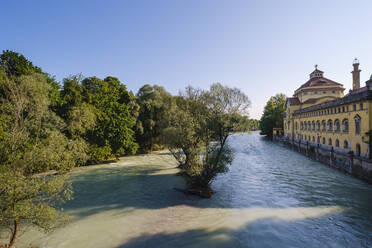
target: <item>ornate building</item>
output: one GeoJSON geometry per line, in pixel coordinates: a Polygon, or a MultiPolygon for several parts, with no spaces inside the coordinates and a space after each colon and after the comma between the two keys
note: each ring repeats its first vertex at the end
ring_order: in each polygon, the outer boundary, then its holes
{"type": "Polygon", "coordinates": [[[324,77],[324,73],[315,66],[315,70],[310,75],[310,79],[295,91],[293,97],[287,98],[286,107],[286,111],[284,117],[284,135],[289,139],[299,141],[304,141],[324,147],[326,146],[330,147],[336,151],[344,152],[348,152],[352,151],[356,156],[369,157],[369,136],[368,132],[372,129],[372,113],[368,110],[372,109],[372,78],[366,82],[366,86],[360,88],[360,77],[359,62],[355,59],[353,64],[354,70],[352,71],[353,85],[353,89],[344,95],[345,88],[341,84],[324,77]]]}

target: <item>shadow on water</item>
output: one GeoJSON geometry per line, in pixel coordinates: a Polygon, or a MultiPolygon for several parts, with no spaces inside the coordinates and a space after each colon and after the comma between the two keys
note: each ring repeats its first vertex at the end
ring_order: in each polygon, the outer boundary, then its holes
{"type": "MultiPolygon", "coordinates": [[[[201,228],[188,230],[180,232],[160,233],[151,234],[146,233],[132,239],[116,247],[121,248],[150,248],[155,247],[159,248],[178,247],[186,247],[190,248],[197,247],[212,247],[217,248],[234,247],[252,247],[256,248],[277,247],[305,247],[309,248],[328,247],[372,247],[372,237],[365,237],[361,236],[357,239],[351,234],[339,235],[334,229],[332,233],[327,225],[314,225],[313,220],[288,221],[278,220],[271,218],[263,218],[238,228],[217,228],[211,229],[201,228]]],[[[327,218],[332,218],[332,215],[328,215],[327,218]]]]}
{"type": "MultiPolygon", "coordinates": [[[[172,174],[162,174],[162,169],[145,169],[139,170],[133,167],[126,167],[124,168],[105,168],[95,169],[81,175],[73,177],[74,200],[66,203],[63,207],[66,210],[79,210],[78,215],[82,217],[100,212],[104,210],[118,209],[131,207],[135,208],[156,209],[182,204],[184,200],[191,198],[173,190],[173,187],[184,187],[183,179],[172,174]]],[[[154,167],[158,166],[155,163],[154,167]]]]}

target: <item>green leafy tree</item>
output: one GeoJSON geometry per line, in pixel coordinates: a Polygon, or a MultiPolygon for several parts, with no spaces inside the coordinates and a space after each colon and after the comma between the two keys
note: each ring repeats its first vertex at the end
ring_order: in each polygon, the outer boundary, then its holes
{"type": "Polygon", "coordinates": [[[41,68],[36,66],[30,61],[25,57],[23,55],[13,51],[5,50],[0,56],[0,65],[5,71],[8,76],[13,77],[18,77],[24,75],[28,75],[36,73],[42,74],[45,76],[47,84],[49,84],[48,95],[50,103],[50,107],[53,111],[57,111],[57,109],[60,99],[59,92],[60,94],[60,86],[53,76],[42,72],[41,68]]]}
{"type": "Polygon", "coordinates": [[[84,144],[69,139],[61,132],[64,127],[64,122],[50,108],[50,101],[48,95],[50,87],[44,74],[33,74],[17,76],[6,76],[6,68],[0,66],[0,150],[0,225],[10,229],[10,236],[8,247],[13,247],[22,224],[35,226],[45,231],[49,231],[66,222],[66,216],[58,211],[57,204],[71,199],[71,185],[67,180],[67,172],[79,163],[83,164],[87,160],[84,144]],[[55,173],[38,173],[54,169],[55,173]]]}
{"type": "Polygon", "coordinates": [[[247,96],[240,90],[236,88],[230,88],[219,83],[216,83],[211,86],[209,91],[205,93],[203,97],[204,101],[212,112],[212,117],[210,123],[212,125],[211,130],[212,128],[214,134],[213,138],[220,142],[221,147],[225,144],[227,139],[235,129],[241,128],[241,116],[248,114],[248,109],[250,105],[250,102],[247,96]]]}
{"type": "Polygon", "coordinates": [[[278,94],[276,95],[271,97],[264,107],[264,111],[260,121],[260,126],[261,134],[265,135],[271,138],[273,134],[273,128],[276,127],[283,128],[283,118],[285,110],[286,96],[283,94],[278,94]]]}
{"type": "Polygon", "coordinates": [[[4,68],[6,73],[9,75],[15,76],[28,75],[35,73],[42,73],[41,68],[34,66],[32,62],[28,61],[24,56],[16,52],[8,50],[5,50],[0,56],[0,66],[4,68]]]}
{"type": "Polygon", "coordinates": [[[136,96],[139,107],[139,114],[137,119],[136,128],[136,139],[139,144],[140,149],[145,152],[147,151],[151,151],[162,146],[161,139],[161,132],[168,126],[170,110],[172,107],[172,98],[171,94],[167,92],[164,88],[156,85],[152,86],[147,84],[140,88],[136,96]]]}
{"type": "Polygon", "coordinates": [[[96,163],[110,158],[112,154],[118,156],[130,154],[134,154],[138,147],[134,137],[134,127],[139,107],[133,94],[127,91],[125,86],[115,77],[108,77],[103,80],[93,77],[83,79],[82,75],[78,75],[64,79],[63,83],[63,87],[60,94],[61,98],[58,113],[65,121],[67,125],[65,132],[68,137],[76,139],[80,138],[88,143],[89,147],[90,163],[96,163]]]}
{"type": "Polygon", "coordinates": [[[176,96],[174,99],[176,106],[170,110],[170,124],[167,128],[163,130],[163,141],[179,163],[179,167],[186,171],[187,173],[192,174],[192,167],[198,163],[203,147],[208,141],[210,138],[210,132],[208,132],[207,120],[208,112],[209,111],[204,104],[199,101],[180,96],[176,96]]]}
{"type": "Polygon", "coordinates": [[[87,139],[90,144],[95,144],[99,147],[109,146],[112,152],[116,156],[120,156],[130,154],[134,154],[138,148],[138,144],[135,142],[134,131],[133,129],[136,122],[135,118],[131,112],[132,97],[127,90],[125,86],[115,77],[108,77],[103,80],[93,77],[85,78],[82,82],[82,93],[84,101],[95,108],[96,124],[92,130],[88,130],[86,135],[87,139]]]}
{"type": "Polygon", "coordinates": [[[164,134],[167,145],[177,160],[187,176],[189,187],[187,191],[193,193],[206,197],[211,197],[212,192],[210,185],[214,178],[220,173],[224,173],[228,171],[228,164],[232,163],[233,153],[226,142],[228,138],[236,128],[241,125],[240,118],[242,114],[247,114],[247,109],[250,103],[248,97],[242,92],[235,88],[231,88],[218,84],[213,84],[208,91],[204,91],[188,87],[182,96],[176,98],[176,108],[172,110],[170,126],[165,130],[164,134]]]}

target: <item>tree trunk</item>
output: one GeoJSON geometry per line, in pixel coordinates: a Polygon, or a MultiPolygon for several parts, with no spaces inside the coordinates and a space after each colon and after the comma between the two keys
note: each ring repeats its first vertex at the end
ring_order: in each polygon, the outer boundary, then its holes
{"type": "Polygon", "coordinates": [[[16,220],[14,222],[14,228],[12,232],[12,234],[9,245],[8,244],[8,248],[12,248],[14,245],[16,240],[16,236],[18,231],[18,224],[16,220]]]}

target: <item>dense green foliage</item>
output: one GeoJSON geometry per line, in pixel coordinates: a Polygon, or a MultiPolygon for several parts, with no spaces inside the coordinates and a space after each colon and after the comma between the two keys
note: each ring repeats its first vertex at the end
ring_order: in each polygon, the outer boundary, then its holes
{"type": "Polygon", "coordinates": [[[89,161],[93,162],[97,162],[108,159],[112,154],[116,157],[129,154],[134,154],[139,146],[135,142],[133,129],[136,119],[132,112],[132,107],[135,98],[127,91],[125,86],[116,78],[112,77],[108,77],[103,80],[93,77],[83,79],[79,76],[74,76],[69,78],[64,79],[60,97],[61,98],[57,113],[67,122],[66,136],[73,138],[80,138],[86,141],[89,145],[89,161]]]}
{"type": "Polygon", "coordinates": [[[210,188],[210,184],[217,174],[227,172],[228,166],[232,161],[233,157],[233,152],[226,142],[228,137],[236,130],[241,128],[242,114],[246,113],[250,103],[247,96],[239,90],[235,88],[229,88],[218,83],[212,85],[208,91],[204,91],[188,87],[184,93],[180,96],[175,98],[176,107],[171,110],[170,126],[164,130],[164,139],[169,149],[180,164],[180,168],[184,171],[187,176],[189,184],[189,190],[194,191],[203,196],[210,197],[212,192],[210,188]]]}
{"type": "Polygon", "coordinates": [[[283,128],[283,119],[285,110],[286,96],[283,94],[278,94],[276,95],[271,97],[267,103],[264,109],[264,112],[261,118],[260,122],[260,126],[261,134],[266,135],[271,138],[273,134],[273,129],[274,127],[283,128]]]}
{"type": "Polygon", "coordinates": [[[78,164],[84,164],[87,158],[85,151],[86,147],[77,140],[68,139],[62,132],[65,126],[63,120],[50,110],[50,101],[49,97],[50,87],[44,74],[38,73],[32,73],[24,75],[13,75],[6,72],[8,68],[0,67],[0,118],[1,122],[0,135],[0,226],[8,227],[10,231],[9,247],[13,247],[21,224],[32,224],[47,232],[65,221],[65,217],[56,209],[56,204],[71,198],[71,185],[66,179],[66,172],[78,164]],[[55,174],[34,174],[54,169],[55,174]]]}
{"type": "Polygon", "coordinates": [[[5,71],[8,75],[17,76],[25,75],[29,75],[35,73],[42,73],[41,69],[38,67],[34,66],[32,62],[29,61],[22,55],[12,51],[6,50],[0,55],[0,65],[5,71]]]}
{"type": "Polygon", "coordinates": [[[170,93],[169,93],[162,87],[156,85],[152,86],[147,84],[140,88],[136,96],[137,103],[139,106],[139,114],[137,119],[136,130],[136,140],[143,152],[150,151],[158,149],[162,147],[161,136],[161,131],[168,126],[169,122],[170,115],[170,111],[173,106],[173,99],[170,93]]]}
{"type": "Polygon", "coordinates": [[[72,188],[68,178],[68,172],[75,167],[119,157],[125,155],[134,154],[138,151],[147,152],[168,147],[180,163],[180,167],[188,175],[190,187],[200,187],[209,189],[210,184],[217,174],[226,172],[233,157],[233,152],[226,143],[227,138],[233,132],[257,129],[257,121],[251,120],[246,116],[249,103],[247,96],[237,89],[224,86],[220,84],[213,84],[207,92],[190,87],[180,96],[173,96],[162,87],[155,85],[143,85],[136,95],[127,91],[126,86],[114,77],[99,78],[76,75],[64,79],[60,85],[55,79],[20,54],[10,51],[4,51],[0,56],[0,228],[10,230],[9,248],[13,246],[20,228],[24,225],[34,225],[45,231],[49,231],[65,222],[68,218],[58,210],[59,203],[72,199],[72,188]]]}

